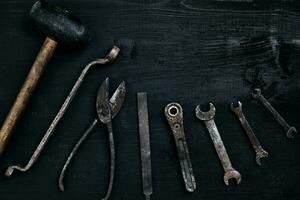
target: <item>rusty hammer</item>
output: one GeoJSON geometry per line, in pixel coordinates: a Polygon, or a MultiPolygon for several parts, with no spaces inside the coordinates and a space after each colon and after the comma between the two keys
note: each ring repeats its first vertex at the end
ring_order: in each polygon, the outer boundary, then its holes
{"type": "Polygon", "coordinates": [[[52,5],[45,1],[37,1],[30,10],[29,18],[32,23],[47,36],[25,81],[13,105],[4,122],[0,131],[0,155],[3,153],[10,136],[29,100],[47,64],[52,57],[59,42],[60,43],[70,46],[81,46],[88,42],[89,37],[87,29],[84,25],[81,20],[75,17],[68,11],[52,5]]]}

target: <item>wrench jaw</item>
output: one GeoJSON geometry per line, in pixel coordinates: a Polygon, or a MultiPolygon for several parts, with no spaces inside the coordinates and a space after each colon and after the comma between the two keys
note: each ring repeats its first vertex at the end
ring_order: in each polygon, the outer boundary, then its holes
{"type": "Polygon", "coordinates": [[[169,103],[165,108],[165,115],[170,126],[174,134],[175,132],[176,134],[183,130],[183,110],[180,104],[176,103],[169,103]]]}
{"type": "Polygon", "coordinates": [[[231,179],[235,179],[237,184],[240,184],[242,179],[241,176],[241,175],[237,170],[233,169],[230,170],[226,172],[225,171],[224,178],[224,182],[228,187],[229,183],[230,178],[231,179]]]}
{"type": "Polygon", "coordinates": [[[195,110],[197,118],[203,121],[208,121],[213,119],[215,115],[216,110],[215,106],[211,103],[209,103],[210,108],[209,111],[205,112],[202,111],[200,105],[197,106],[195,110]]]}
{"type": "Polygon", "coordinates": [[[238,114],[242,112],[242,104],[239,100],[237,103],[237,106],[234,105],[234,103],[231,103],[230,106],[231,110],[235,113],[238,114]]]}
{"type": "Polygon", "coordinates": [[[261,97],[262,93],[261,94],[261,89],[257,88],[255,89],[254,89],[252,93],[252,97],[255,99],[259,99],[257,98],[261,97]]]}
{"type": "Polygon", "coordinates": [[[256,162],[260,167],[261,165],[261,159],[263,158],[267,158],[269,154],[268,153],[268,152],[262,149],[258,152],[256,152],[256,162]]]}
{"type": "Polygon", "coordinates": [[[297,131],[295,127],[291,127],[287,130],[286,134],[287,138],[292,138],[290,139],[295,138],[296,134],[297,136],[297,131]]]}
{"type": "Polygon", "coordinates": [[[165,114],[168,118],[169,119],[177,118],[178,116],[182,116],[182,108],[180,104],[176,103],[172,103],[168,104],[165,108],[165,114]]]}

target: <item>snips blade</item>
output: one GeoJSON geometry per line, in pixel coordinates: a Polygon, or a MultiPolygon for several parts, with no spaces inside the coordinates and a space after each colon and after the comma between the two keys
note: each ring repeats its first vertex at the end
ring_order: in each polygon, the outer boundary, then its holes
{"type": "Polygon", "coordinates": [[[102,123],[107,123],[113,119],[117,114],[120,110],[123,104],[125,98],[126,92],[126,88],[124,80],[118,87],[110,99],[109,98],[109,78],[106,78],[105,80],[100,87],[98,91],[97,98],[96,107],[97,113],[99,118],[102,123]]]}
{"type": "Polygon", "coordinates": [[[122,81],[110,99],[109,103],[110,105],[112,119],[117,115],[121,108],[125,99],[126,93],[126,88],[125,83],[126,82],[122,81]]]}

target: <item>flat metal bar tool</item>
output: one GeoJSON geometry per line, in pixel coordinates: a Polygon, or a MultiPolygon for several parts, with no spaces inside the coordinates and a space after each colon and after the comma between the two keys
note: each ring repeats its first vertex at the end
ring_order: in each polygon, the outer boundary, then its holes
{"type": "Polygon", "coordinates": [[[138,108],[139,130],[140,144],[141,164],[142,170],[142,174],[143,192],[145,196],[146,200],[150,200],[153,192],[152,185],[152,179],[151,158],[150,140],[149,129],[148,109],[147,102],[147,93],[137,93],[138,108]]]}

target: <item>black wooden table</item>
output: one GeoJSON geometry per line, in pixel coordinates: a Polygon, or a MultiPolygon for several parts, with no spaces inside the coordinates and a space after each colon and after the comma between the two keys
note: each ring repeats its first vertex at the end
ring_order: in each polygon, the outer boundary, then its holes
{"type": "MultiPolygon", "coordinates": [[[[0,177],[0,200],[28,199],[33,200],[47,199],[94,200],[104,196],[107,187],[109,164],[107,133],[104,126],[99,126],[83,147],[72,164],[66,177],[66,191],[62,193],[57,189],[58,176],[66,157],[77,140],[95,116],[96,91],[102,81],[109,75],[113,88],[122,80],[126,81],[128,92],[123,109],[114,121],[117,156],[117,168],[112,200],[121,199],[144,199],[142,194],[137,114],[136,93],[140,91],[148,92],[153,172],[154,200],[172,199],[176,200],[191,199],[222,200],[226,199],[265,200],[299,200],[300,170],[300,138],[287,139],[282,129],[264,109],[259,103],[251,98],[250,91],[255,87],[261,87],[266,97],[285,118],[299,129],[300,83],[300,31],[300,5],[297,0],[283,1],[266,1],[244,0],[237,1],[193,0],[55,0],[54,2],[71,10],[85,20],[90,26],[92,34],[92,42],[82,51],[59,48],[53,60],[46,70],[0,162],[1,173],[12,163],[26,163],[39,142],[85,64],[94,59],[103,57],[110,48],[115,40],[120,41],[123,54],[113,65],[93,69],[84,83],[66,115],[37,163],[28,173],[16,174],[10,179],[0,177]],[[184,188],[172,136],[163,114],[164,106],[172,101],[180,102],[184,109],[185,129],[198,189],[193,193],[187,193],[184,188]],[[225,186],[223,182],[223,171],[204,125],[195,116],[194,111],[196,104],[204,104],[213,101],[217,109],[216,122],[233,164],[241,173],[243,177],[241,185],[225,186]],[[229,103],[238,100],[242,101],[245,113],[257,136],[270,155],[260,168],[256,165],[252,148],[238,121],[229,108],[229,103]]],[[[27,21],[28,12],[35,0],[0,0],[0,25],[1,29],[0,46],[0,120],[4,120],[43,40],[43,36],[28,28],[27,21]]]]}

